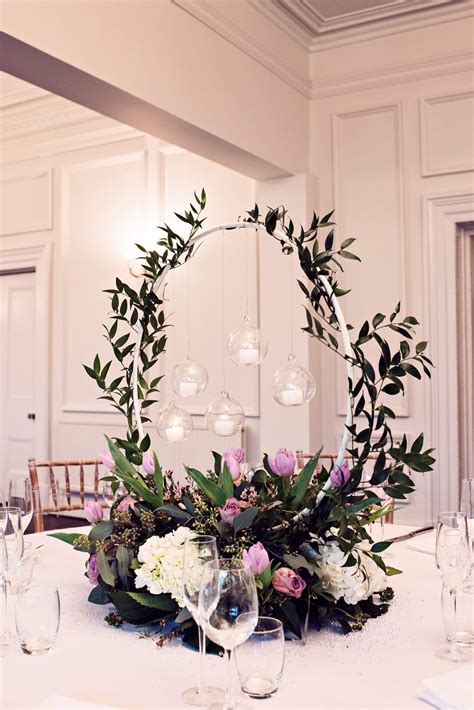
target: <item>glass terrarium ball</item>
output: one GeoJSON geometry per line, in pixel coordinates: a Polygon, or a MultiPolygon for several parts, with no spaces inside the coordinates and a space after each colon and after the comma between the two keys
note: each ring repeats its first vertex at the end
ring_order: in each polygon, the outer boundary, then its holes
{"type": "Polygon", "coordinates": [[[244,319],[244,326],[235,329],[229,334],[227,342],[227,350],[234,363],[241,365],[256,365],[261,363],[267,354],[267,342],[265,336],[261,330],[250,325],[250,320],[247,315],[244,319]]]}
{"type": "Polygon", "coordinates": [[[172,387],[174,392],[181,397],[189,397],[198,395],[204,391],[208,383],[208,374],[206,369],[200,364],[189,358],[184,361],[179,363],[173,368],[172,377],[172,387]]]}
{"type": "Polygon", "coordinates": [[[205,416],[207,427],[210,431],[220,436],[231,436],[241,429],[245,418],[242,406],[239,402],[229,397],[228,392],[222,392],[220,397],[212,401],[207,408],[205,416]]]}
{"type": "Polygon", "coordinates": [[[306,368],[296,365],[294,356],[290,355],[288,359],[288,363],[276,371],[273,378],[272,389],[273,396],[276,401],[283,406],[296,406],[304,404],[308,402],[314,397],[316,390],[316,384],[313,376],[306,368]]]}
{"type": "Polygon", "coordinates": [[[159,413],[156,425],[159,436],[166,441],[171,442],[176,442],[181,441],[187,438],[191,432],[193,427],[192,417],[188,412],[176,405],[173,401],[159,413]]]}

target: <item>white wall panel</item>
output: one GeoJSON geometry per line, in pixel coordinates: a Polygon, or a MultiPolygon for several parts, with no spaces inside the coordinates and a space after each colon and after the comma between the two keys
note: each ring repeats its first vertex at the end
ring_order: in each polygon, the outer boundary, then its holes
{"type": "Polygon", "coordinates": [[[474,170],[474,91],[464,93],[439,95],[434,97],[420,99],[421,162],[421,171],[423,176],[428,176],[469,171],[474,170]]]}
{"type": "Polygon", "coordinates": [[[21,174],[9,176],[4,172],[5,177],[0,181],[0,236],[47,230],[52,229],[51,188],[51,170],[47,170],[28,174],[21,174]]]}

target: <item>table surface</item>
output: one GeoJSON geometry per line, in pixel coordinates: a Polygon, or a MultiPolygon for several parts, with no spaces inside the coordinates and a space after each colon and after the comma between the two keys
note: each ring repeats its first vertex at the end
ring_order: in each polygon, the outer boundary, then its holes
{"type": "MultiPolygon", "coordinates": [[[[91,588],[83,573],[86,556],[70,546],[43,533],[28,536],[35,546],[43,545],[38,554],[40,559],[35,568],[35,581],[52,583],[58,586],[61,600],[61,624],[56,649],[43,656],[30,657],[23,654],[16,643],[1,661],[0,708],[47,708],[49,698],[54,695],[75,699],[77,708],[89,702],[119,708],[187,708],[180,700],[181,691],[197,681],[199,655],[175,641],[159,649],[152,638],[144,638],[137,629],[109,627],[104,620],[107,607],[88,604],[87,597],[91,588]]],[[[452,670],[454,665],[435,658],[432,652],[444,642],[440,605],[440,580],[435,569],[433,556],[408,549],[405,541],[392,546],[389,564],[404,570],[403,574],[390,578],[396,594],[388,613],[378,619],[369,620],[363,631],[344,636],[330,630],[311,634],[305,646],[298,642],[287,642],[285,670],[279,691],[269,700],[248,702],[249,707],[294,709],[304,708],[429,708],[416,697],[422,680],[452,670]]],[[[224,659],[211,656],[208,660],[209,677],[214,684],[222,684],[225,676],[224,659]]],[[[386,525],[387,538],[406,532],[411,528],[386,525]]]]}

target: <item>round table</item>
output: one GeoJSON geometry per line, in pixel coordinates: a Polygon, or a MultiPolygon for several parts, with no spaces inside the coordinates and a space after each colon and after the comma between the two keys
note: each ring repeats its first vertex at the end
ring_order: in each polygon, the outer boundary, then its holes
{"type": "MultiPolygon", "coordinates": [[[[111,708],[187,708],[180,700],[181,691],[197,682],[199,656],[176,640],[158,649],[153,638],[131,627],[111,627],[103,620],[108,608],[86,602],[91,586],[83,575],[86,556],[64,543],[41,532],[27,537],[38,549],[39,563],[35,566],[34,581],[56,584],[59,590],[61,602],[61,626],[55,649],[43,656],[25,656],[16,643],[1,660],[1,708],[90,707],[88,703],[111,708]]],[[[307,645],[287,641],[284,677],[279,690],[272,698],[264,701],[247,701],[251,707],[270,708],[405,708],[429,707],[416,697],[422,680],[452,670],[452,664],[434,658],[433,651],[444,642],[440,604],[440,580],[435,569],[433,556],[409,549],[405,541],[392,546],[389,564],[403,570],[403,574],[390,578],[396,595],[388,613],[379,619],[369,620],[363,630],[345,636],[330,630],[310,633],[307,645]]],[[[225,676],[224,660],[218,657],[208,657],[208,675],[214,684],[222,684],[225,676]]],[[[407,533],[411,528],[387,524],[386,537],[407,533]]]]}

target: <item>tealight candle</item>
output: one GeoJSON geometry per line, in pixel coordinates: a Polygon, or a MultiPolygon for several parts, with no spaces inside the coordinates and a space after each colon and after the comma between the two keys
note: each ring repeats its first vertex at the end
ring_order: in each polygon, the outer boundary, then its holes
{"type": "Polygon", "coordinates": [[[214,429],[216,434],[222,436],[228,436],[233,434],[235,429],[234,421],[230,420],[217,419],[214,425],[214,429]]]}
{"type": "Polygon", "coordinates": [[[257,363],[259,358],[259,350],[256,348],[240,348],[239,351],[239,360],[240,364],[248,365],[257,363]]]}
{"type": "Polygon", "coordinates": [[[184,426],[174,426],[166,428],[166,439],[171,442],[175,442],[184,439],[184,426]]]}
{"type": "Polygon", "coordinates": [[[196,396],[198,388],[198,383],[194,382],[182,381],[179,384],[179,394],[184,397],[191,396],[196,396]]]}
{"type": "Polygon", "coordinates": [[[286,406],[291,406],[296,405],[303,404],[303,390],[300,388],[296,388],[294,389],[289,389],[281,391],[281,397],[282,403],[286,406]]]}

